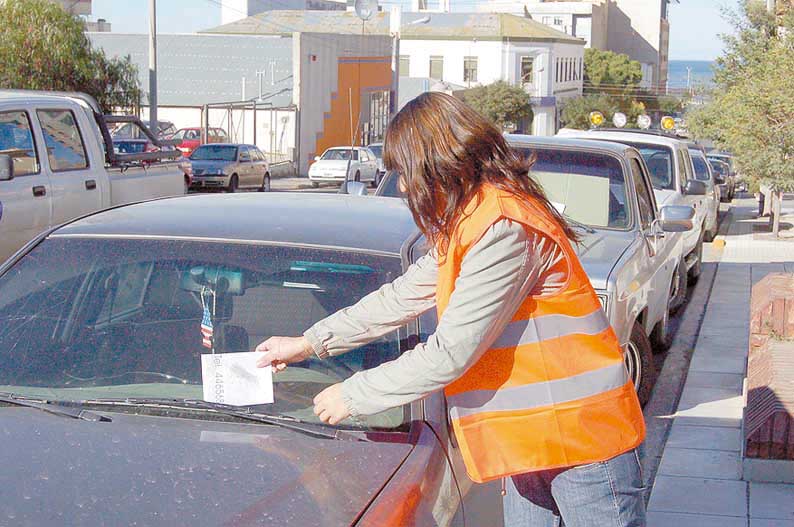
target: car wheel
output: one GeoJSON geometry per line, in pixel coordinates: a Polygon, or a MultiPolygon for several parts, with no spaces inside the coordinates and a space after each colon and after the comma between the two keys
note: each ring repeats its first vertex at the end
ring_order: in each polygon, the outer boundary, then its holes
{"type": "Polygon", "coordinates": [[[630,341],[626,347],[624,355],[624,359],[629,376],[634,384],[640,402],[643,406],[649,401],[656,378],[656,372],[654,364],[651,344],[641,324],[636,320],[631,333],[630,341]]]}
{"type": "Polygon", "coordinates": [[[238,176],[235,174],[233,174],[230,179],[229,186],[228,184],[227,191],[229,193],[236,193],[239,189],[239,185],[238,176]]]}
{"type": "Polygon", "coordinates": [[[354,179],[355,182],[360,182],[360,177],[361,179],[360,173],[358,170],[355,174],[354,179]]]}
{"type": "Polygon", "coordinates": [[[718,225],[715,221],[715,225],[711,230],[705,231],[704,236],[704,241],[707,242],[712,242],[715,238],[718,232],[718,225]]]}
{"type": "Polygon", "coordinates": [[[266,173],[263,179],[262,185],[261,186],[259,190],[261,192],[270,192],[271,190],[271,178],[269,173],[266,173]]]}
{"type": "Polygon", "coordinates": [[[662,320],[659,321],[654,328],[650,336],[650,340],[653,353],[660,353],[669,350],[672,344],[672,332],[670,326],[670,316],[669,301],[668,303],[668,309],[665,310],[662,320]]]}
{"type": "Polygon", "coordinates": [[[671,314],[675,314],[685,303],[686,299],[688,284],[688,274],[685,262],[682,260],[678,265],[675,271],[671,282],[670,305],[670,310],[671,314]]]}
{"type": "Polygon", "coordinates": [[[690,283],[695,284],[699,278],[702,271],[702,264],[703,246],[705,231],[701,233],[701,236],[695,249],[694,248],[694,252],[696,256],[696,260],[693,266],[689,270],[688,275],[688,279],[690,283]]]}
{"type": "Polygon", "coordinates": [[[319,183],[317,182],[311,182],[312,189],[313,188],[319,188],[319,183]]]}
{"type": "Polygon", "coordinates": [[[371,187],[373,188],[377,188],[379,186],[380,180],[380,173],[378,172],[377,171],[371,183],[371,187]]]}

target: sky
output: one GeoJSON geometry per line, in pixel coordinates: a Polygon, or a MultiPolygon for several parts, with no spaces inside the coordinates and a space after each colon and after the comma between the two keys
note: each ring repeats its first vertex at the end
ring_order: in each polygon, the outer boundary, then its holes
{"type": "MultiPolygon", "coordinates": [[[[726,7],[733,8],[738,0],[679,0],[677,4],[674,0],[670,7],[669,15],[670,23],[670,60],[712,60],[721,54],[722,42],[717,35],[723,33],[730,33],[731,27],[721,16],[721,10],[726,7]]],[[[187,33],[220,25],[220,5],[224,0],[159,0],[158,5],[158,31],[165,33],[187,33]]],[[[93,19],[104,18],[111,23],[114,32],[144,33],[148,31],[148,0],[93,0],[93,19]]]]}

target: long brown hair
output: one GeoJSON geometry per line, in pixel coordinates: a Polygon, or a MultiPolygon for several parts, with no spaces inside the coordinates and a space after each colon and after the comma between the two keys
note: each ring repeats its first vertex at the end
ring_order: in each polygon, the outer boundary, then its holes
{"type": "Polygon", "coordinates": [[[576,241],[578,237],[555,207],[550,204],[541,186],[528,175],[534,160],[525,158],[509,147],[504,137],[495,126],[460,100],[442,93],[427,92],[412,100],[395,116],[387,129],[383,153],[383,159],[386,170],[399,172],[407,189],[407,201],[416,223],[427,238],[444,252],[465,206],[476,197],[482,185],[487,183],[520,197],[532,197],[544,206],[560,225],[569,239],[576,241]]]}

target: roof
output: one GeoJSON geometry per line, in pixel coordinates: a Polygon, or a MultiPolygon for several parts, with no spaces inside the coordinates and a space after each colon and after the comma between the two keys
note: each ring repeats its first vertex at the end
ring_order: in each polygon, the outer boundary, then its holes
{"type": "Polygon", "coordinates": [[[590,151],[597,150],[622,156],[628,150],[633,147],[620,143],[577,138],[561,137],[551,137],[510,134],[505,136],[510,145],[519,144],[533,147],[552,148],[565,148],[590,151]]]}
{"type": "MultiPolygon", "coordinates": [[[[266,80],[263,90],[267,101],[280,108],[292,104],[293,72],[292,39],[258,35],[228,35],[222,38],[215,35],[197,34],[158,34],[158,104],[162,106],[201,106],[208,103],[241,101],[241,83],[245,77],[247,97],[252,98],[258,95],[259,85],[256,71],[267,71],[266,80]],[[271,84],[271,70],[276,83],[271,84]]],[[[87,34],[93,45],[104,50],[109,57],[124,57],[129,56],[138,69],[139,82],[144,92],[144,105],[148,99],[148,36],[144,34],[133,34],[99,32],[87,34]]]]}
{"type": "Polygon", "coordinates": [[[562,136],[565,137],[572,137],[584,139],[601,139],[605,141],[616,141],[647,144],[674,147],[686,141],[671,136],[652,134],[647,134],[640,131],[635,132],[627,130],[623,131],[599,130],[566,130],[562,136]]]}
{"type": "MultiPolygon", "coordinates": [[[[513,40],[555,42],[585,45],[585,41],[528,18],[509,14],[453,13],[402,13],[401,38],[405,40],[427,40],[431,39],[468,40],[475,38],[479,40],[513,40]],[[417,21],[429,17],[429,21],[421,24],[417,21]]],[[[389,13],[379,12],[364,24],[353,11],[315,11],[280,10],[264,12],[235,22],[204,31],[208,33],[259,35],[287,35],[293,32],[349,34],[354,35],[389,35],[389,13]]]]}
{"type": "Polygon", "coordinates": [[[280,193],[248,193],[221,195],[198,194],[189,196],[150,201],[107,210],[76,221],[57,230],[53,236],[72,236],[155,237],[220,241],[228,240],[306,245],[372,251],[398,256],[404,242],[418,232],[409,210],[401,200],[385,198],[313,193],[280,193]]]}

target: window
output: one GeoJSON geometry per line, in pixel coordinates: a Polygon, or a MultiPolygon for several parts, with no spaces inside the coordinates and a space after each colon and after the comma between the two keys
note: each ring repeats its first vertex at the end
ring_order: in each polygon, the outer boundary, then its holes
{"type": "Polygon", "coordinates": [[[464,57],[464,82],[470,83],[477,82],[478,65],[478,61],[477,57],[464,57]]]}
{"type": "Polygon", "coordinates": [[[652,197],[643,177],[643,171],[639,162],[636,158],[632,158],[631,161],[632,176],[638,200],[641,225],[643,230],[649,229],[654,219],[654,207],[652,197]]]}
{"type": "Polygon", "coordinates": [[[363,162],[367,162],[370,160],[368,155],[367,152],[362,150],[360,153],[360,161],[363,162]]]}
{"type": "Polygon", "coordinates": [[[430,56],[430,72],[429,77],[434,79],[443,80],[443,56],[430,56]]]}
{"type": "Polygon", "coordinates": [[[410,57],[402,54],[399,58],[399,76],[410,76],[410,57]]]}
{"type": "Polygon", "coordinates": [[[68,110],[38,110],[37,114],[41,125],[47,150],[50,167],[53,172],[86,169],[88,165],[85,147],[73,113],[68,110]]]}
{"type": "Polygon", "coordinates": [[[521,70],[520,73],[521,85],[530,85],[534,83],[534,58],[526,56],[521,58],[520,66],[521,70]]]}
{"type": "Polygon", "coordinates": [[[0,113],[0,154],[9,155],[13,161],[14,175],[19,176],[31,175],[39,172],[39,163],[33,139],[29,118],[25,112],[16,111],[0,113]]]}
{"type": "Polygon", "coordinates": [[[554,24],[553,23],[553,17],[547,16],[543,16],[542,19],[542,23],[548,25],[554,24]]]}
{"type": "Polygon", "coordinates": [[[673,152],[669,147],[634,143],[621,141],[621,143],[631,146],[639,150],[646,164],[654,188],[662,190],[675,190],[675,181],[673,178],[673,152]]]}
{"type": "Polygon", "coordinates": [[[553,24],[553,25],[558,26],[563,26],[564,24],[563,18],[561,17],[554,17],[553,24]]]}
{"type": "Polygon", "coordinates": [[[559,57],[555,61],[556,71],[555,76],[555,80],[556,82],[560,82],[560,70],[561,66],[559,57]]]}
{"type": "Polygon", "coordinates": [[[691,156],[694,168],[695,178],[700,181],[706,182],[710,182],[712,179],[711,174],[709,170],[709,166],[706,160],[702,155],[695,154],[691,156]]]}
{"type": "Polygon", "coordinates": [[[240,146],[242,147],[239,147],[239,161],[251,161],[251,158],[248,147],[244,146],[240,146]]]}

